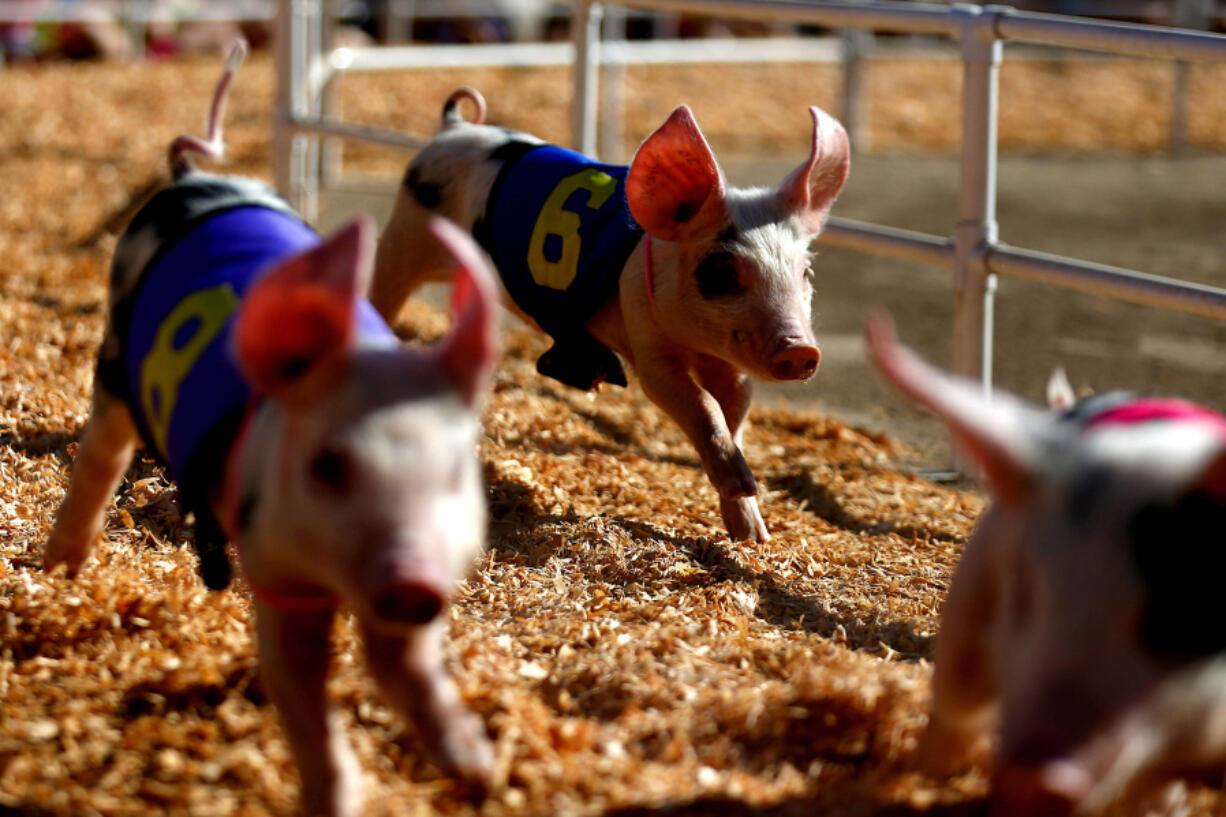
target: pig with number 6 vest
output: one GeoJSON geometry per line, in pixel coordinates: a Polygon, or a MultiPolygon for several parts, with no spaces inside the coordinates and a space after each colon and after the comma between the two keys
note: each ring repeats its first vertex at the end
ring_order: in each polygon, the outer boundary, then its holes
{"type": "MultiPolygon", "coordinates": [[[[947,421],[969,462],[981,469],[993,501],[961,558],[945,603],[935,649],[931,714],[921,753],[930,771],[944,774],[986,757],[995,731],[994,815],[1094,815],[1125,793],[1136,796],[1184,774],[1210,773],[1220,783],[1226,763],[1226,629],[1222,625],[1222,577],[1226,571],[1226,417],[1187,401],[1105,393],[1048,412],[999,393],[986,402],[978,385],[936,371],[895,342],[888,318],[870,319],[868,341],[878,367],[897,387],[947,421]]],[[[1069,403],[1070,389],[1054,403],[1069,403]]]]}
{"type": "Polygon", "coordinates": [[[43,561],[48,570],[64,564],[72,576],[84,564],[104,523],[104,513],[138,443],[143,440],[179,484],[184,505],[195,513],[204,578],[216,588],[230,581],[225,539],[233,541],[254,602],[261,671],[268,694],[280,713],[300,773],[306,813],[349,816],[361,813],[362,771],[325,699],[330,627],[341,604],[356,612],[370,669],[388,702],[412,722],[437,760],[457,775],[484,785],[492,775],[493,753],[482,723],[464,707],[440,657],[450,594],[484,544],[485,508],[476,453],[477,415],[495,363],[497,293],[494,274],[468,234],[438,218],[426,226],[457,265],[453,299],[457,326],[437,347],[406,350],[361,294],[374,262],[374,224],[361,219],[322,241],[268,187],[252,180],[206,174],[194,169],[190,154],[221,156],[220,119],[225,93],[244,50],[233,53],[214,98],[208,138],[179,137],[169,149],[173,181],[142,207],[117,245],[112,270],[109,320],[98,362],[93,407],[43,561]]]}
{"type": "Polygon", "coordinates": [[[525,134],[484,125],[485,102],[477,91],[461,87],[444,104],[441,132],[411,161],[378,249],[370,300],[390,322],[418,284],[446,278],[452,261],[421,226],[432,213],[444,215],[470,230],[493,259],[503,285],[504,302],[530,324],[552,336],[553,345],[538,361],[538,371],[571,386],[588,390],[603,382],[626,385],[622,359],[634,365],[646,395],[678,423],[698,452],[703,468],[718,494],[722,519],[731,538],[764,541],[770,538],[757,503],[757,484],[741,450],[742,431],[751,400],[750,376],[770,381],[805,381],[816,373],[821,355],[811,327],[810,247],[848,175],[850,160],[847,134],[835,119],[813,106],[809,157],[776,188],[731,188],[688,107],[681,106],[640,146],[629,167],[604,164],[525,134]],[[465,99],[477,107],[473,123],[461,118],[459,106],[465,99]]]}

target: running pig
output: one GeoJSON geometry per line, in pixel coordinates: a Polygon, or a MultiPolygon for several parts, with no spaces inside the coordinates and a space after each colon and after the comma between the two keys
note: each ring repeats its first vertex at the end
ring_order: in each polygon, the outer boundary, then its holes
{"type": "Polygon", "coordinates": [[[494,260],[503,285],[504,303],[554,339],[553,347],[538,361],[538,371],[571,386],[590,390],[602,382],[627,384],[619,356],[634,365],[646,395],[678,423],[697,451],[705,471],[718,494],[722,519],[732,539],[770,539],[756,500],[757,484],[741,450],[742,428],[751,403],[751,376],[770,381],[805,381],[816,373],[821,356],[811,326],[810,243],[820,231],[850,169],[847,134],[835,119],[813,106],[809,158],[776,188],[731,188],[689,109],[682,105],[640,146],[630,167],[607,165],[525,134],[484,125],[485,102],[477,91],[461,87],[444,104],[441,131],[410,163],[378,250],[370,299],[385,319],[392,321],[408,296],[424,281],[446,279],[452,261],[420,227],[431,214],[443,214],[470,230],[494,260]],[[466,99],[477,107],[473,123],[463,120],[458,107],[466,99]]]}
{"type": "Polygon", "coordinates": [[[869,346],[880,370],[901,390],[945,419],[969,461],[981,469],[993,501],[961,558],[943,612],[935,652],[931,715],[923,751],[930,770],[951,773],[986,754],[993,729],[997,732],[993,798],[999,813],[1034,815],[1095,814],[1124,793],[1138,794],[1181,775],[1226,768],[1226,628],[1221,627],[1221,578],[1226,568],[1226,417],[1196,405],[1173,399],[1140,399],[1119,393],[1102,394],[1056,411],[1044,411],[999,393],[986,403],[977,385],[938,372],[897,344],[887,318],[877,316],[868,323],[869,346]]]}
{"type": "Polygon", "coordinates": [[[219,158],[221,109],[242,48],[231,59],[214,99],[207,140],[180,136],[169,149],[173,181],[141,210],[117,245],[112,271],[110,315],[97,369],[92,410],[73,469],[73,478],[45,551],[45,567],[78,572],[103,526],[105,510],[140,440],[167,466],[197,522],[197,539],[222,538],[200,552],[205,579],[216,588],[230,580],[223,540],[234,541],[254,603],[261,670],[269,696],[279,710],[302,778],[302,801],[309,814],[354,815],[361,812],[361,770],[325,698],[329,632],[341,603],[356,611],[371,672],[388,701],[413,723],[440,764],[462,777],[484,783],[492,775],[493,755],[482,723],[465,709],[440,657],[450,593],[484,544],[485,507],[475,450],[479,409],[495,359],[496,282],[477,246],[460,229],[437,218],[427,228],[458,266],[453,298],[456,327],[439,345],[427,350],[405,350],[361,294],[373,264],[375,232],[372,223],[361,219],[322,242],[267,186],[251,180],[205,174],[194,169],[190,153],[219,158]]]}

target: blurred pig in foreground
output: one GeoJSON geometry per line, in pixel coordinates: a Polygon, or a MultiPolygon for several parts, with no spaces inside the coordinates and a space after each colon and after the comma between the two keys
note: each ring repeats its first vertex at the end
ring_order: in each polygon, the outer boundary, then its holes
{"type": "Polygon", "coordinates": [[[526,321],[552,336],[554,344],[538,361],[537,371],[579,389],[627,382],[621,359],[633,364],[645,394],[678,424],[695,448],[719,500],[720,514],[731,539],[770,539],[757,502],[757,483],[741,450],[742,433],[751,402],[751,376],[770,381],[804,381],[816,374],[821,356],[811,326],[810,242],[819,234],[850,169],[847,133],[833,117],[812,106],[809,156],[776,188],[731,188],[688,107],[681,106],[639,147],[630,166],[608,165],[525,134],[482,124],[486,104],[478,92],[462,87],[444,104],[441,132],[410,163],[379,247],[370,299],[386,320],[393,320],[407,297],[425,280],[446,280],[452,261],[420,227],[431,214],[445,215],[471,231],[494,260],[504,288],[504,301],[526,321]],[[477,106],[473,123],[462,120],[458,106],[465,98],[477,106]]]}
{"type": "Polygon", "coordinates": [[[465,709],[440,656],[451,591],[484,544],[485,511],[476,452],[477,416],[494,365],[497,303],[494,275],[467,234],[438,218],[428,228],[459,266],[452,297],[457,326],[437,347],[405,350],[361,295],[373,264],[374,224],[361,219],[322,242],[272,191],[257,181],[200,173],[188,154],[221,155],[220,112],[241,52],[237,49],[217,90],[207,140],[181,136],[170,148],[173,182],[150,200],[118,242],[112,270],[111,311],[97,369],[92,410],[44,558],[48,571],[63,563],[73,576],[85,561],[104,524],[105,510],[140,440],[165,464],[197,520],[197,546],[221,535],[223,543],[201,548],[202,571],[209,586],[224,587],[230,578],[223,540],[234,541],[254,601],[261,672],[270,698],[278,708],[301,774],[304,810],[309,814],[354,815],[362,813],[361,770],[325,697],[330,632],[337,608],[346,604],[357,616],[370,669],[387,701],[410,720],[439,763],[463,777],[485,784],[492,773],[493,755],[481,721],[465,709]]]}
{"type": "Polygon", "coordinates": [[[867,323],[868,342],[878,367],[897,387],[947,421],[969,461],[981,469],[993,501],[959,563],[943,612],[935,653],[932,710],[922,755],[933,772],[953,772],[986,754],[992,728],[998,731],[992,799],[999,813],[1024,815],[1095,814],[1124,793],[1140,794],[1178,776],[1226,767],[1226,629],[1221,622],[1222,579],[1226,566],[1226,418],[1194,404],[1168,399],[1138,399],[1117,393],[1097,396],[1057,412],[1041,410],[1001,394],[986,402],[978,385],[938,372],[896,343],[888,318],[876,316],[867,323]]]}

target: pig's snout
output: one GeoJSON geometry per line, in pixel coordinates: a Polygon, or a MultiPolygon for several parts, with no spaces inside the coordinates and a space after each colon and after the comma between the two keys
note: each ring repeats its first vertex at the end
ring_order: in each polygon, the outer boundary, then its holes
{"type": "Polygon", "coordinates": [[[409,580],[398,580],[386,585],[375,593],[372,608],[376,616],[385,622],[404,625],[419,625],[428,623],[439,615],[447,603],[447,597],[442,589],[429,582],[409,580]]]}
{"type": "Polygon", "coordinates": [[[992,788],[992,815],[1003,817],[1065,817],[1072,814],[1090,788],[1090,782],[1085,771],[1066,761],[1051,761],[1043,764],[1007,764],[998,769],[994,776],[992,788]]]}
{"type": "Polygon", "coordinates": [[[770,361],[770,370],[773,377],[781,381],[806,380],[817,371],[821,355],[818,347],[799,338],[785,338],[780,343],[770,361]]]}

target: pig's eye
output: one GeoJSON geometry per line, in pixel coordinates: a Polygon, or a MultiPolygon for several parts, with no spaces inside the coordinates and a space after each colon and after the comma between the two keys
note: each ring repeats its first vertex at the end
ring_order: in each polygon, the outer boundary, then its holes
{"type": "Polygon", "coordinates": [[[325,448],[318,452],[309,464],[309,473],[313,484],[323,491],[334,494],[341,494],[350,490],[353,479],[353,467],[350,458],[345,452],[331,448],[325,448]]]}
{"type": "Polygon", "coordinates": [[[706,300],[736,294],[743,290],[739,280],[732,254],[727,252],[716,252],[706,257],[695,270],[695,275],[701,296],[706,300]]]}

